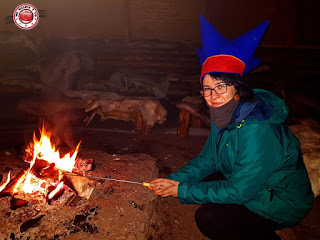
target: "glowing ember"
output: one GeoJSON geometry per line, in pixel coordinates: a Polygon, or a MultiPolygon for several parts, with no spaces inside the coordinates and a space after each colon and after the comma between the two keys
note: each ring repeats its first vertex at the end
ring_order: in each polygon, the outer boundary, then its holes
{"type": "Polygon", "coordinates": [[[31,194],[41,195],[46,196],[48,186],[47,182],[36,177],[36,176],[29,172],[25,172],[18,180],[14,187],[13,192],[14,193],[16,193],[21,190],[26,193],[31,194]]]}
{"type": "Polygon", "coordinates": [[[8,173],[7,181],[0,186],[0,192],[3,190],[10,181],[10,174],[11,172],[8,173]]]}
{"type": "Polygon", "coordinates": [[[60,182],[56,188],[49,194],[48,199],[50,199],[54,197],[56,193],[60,192],[59,191],[63,186],[63,182],[60,182]]]}
{"type": "MultiPolygon", "coordinates": [[[[61,157],[59,152],[51,141],[51,136],[50,132],[45,130],[44,125],[40,131],[41,135],[40,140],[38,140],[34,133],[33,141],[26,150],[26,153],[31,157],[29,169],[22,174],[16,182],[13,188],[12,194],[29,194],[34,197],[38,197],[51,199],[63,186],[63,182],[60,182],[63,176],[62,171],[72,172],[76,161],[76,158],[80,144],[78,144],[73,154],[68,153],[61,157]],[[53,172],[55,179],[45,177],[53,172]],[[49,187],[51,190],[54,186],[55,189],[49,193],[49,187]]],[[[9,172],[7,182],[0,186],[0,193],[10,181],[10,173],[9,172]]]]}

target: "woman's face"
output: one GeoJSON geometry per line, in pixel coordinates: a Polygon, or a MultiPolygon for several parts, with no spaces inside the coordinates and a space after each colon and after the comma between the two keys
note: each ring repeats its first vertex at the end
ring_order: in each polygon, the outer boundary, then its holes
{"type": "MultiPolygon", "coordinates": [[[[230,86],[226,86],[227,90],[226,92],[222,94],[218,94],[214,91],[212,90],[212,92],[210,96],[204,96],[204,98],[208,105],[212,107],[220,107],[224,105],[230,101],[235,95],[237,91],[233,84],[230,86]]],[[[211,88],[212,89],[218,86],[225,83],[221,80],[213,78],[208,74],[204,76],[203,83],[203,89],[207,88],[211,88]]]]}

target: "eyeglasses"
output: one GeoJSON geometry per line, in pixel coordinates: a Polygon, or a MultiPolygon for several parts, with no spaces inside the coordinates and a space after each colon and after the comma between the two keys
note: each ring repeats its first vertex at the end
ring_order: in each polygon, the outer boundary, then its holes
{"type": "Polygon", "coordinates": [[[219,95],[223,94],[227,92],[227,86],[231,86],[233,84],[222,83],[224,84],[220,84],[213,88],[205,87],[204,86],[202,90],[200,90],[201,95],[205,97],[210,97],[208,96],[212,95],[212,90],[216,92],[215,93],[219,95]]]}

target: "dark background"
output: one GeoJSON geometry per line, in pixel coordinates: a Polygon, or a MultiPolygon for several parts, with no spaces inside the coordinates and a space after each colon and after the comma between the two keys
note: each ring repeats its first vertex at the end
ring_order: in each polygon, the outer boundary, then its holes
{"type": "MultiPolygon", "coordinates": [[[[245,77],[252,87],[263,88],[271,91],[283,98],[290,108],[290,117],[298,117],[320,119],[318,91],[316,87],[320,74],[320,31],[319,27],[320,17],[316,15],[319,8],[319,1],[313,0],[264,0],[260,1],[248,0],[241,1],[231,0],[220,1],[198,0],[98,0],[86,1],[82,0],[56,1],[45,0],[37,1],[30,1],[41,13],[40,21],[36,27],[29,31],[22,30],[8,20],[21,1],[2,0],[0,4],[0,113],[0,125],[3,132],[24,128],[30,124],[32,128],[39,123],[34,119],[27,118],[24,112],[18,109],[19,103],[31,98],[40,98],[43,103],[58,98],[63,99],[66,91],[98,90],[102,92],[119,92],[118,86],[110,85],[110,79],[116,73],[126,74],[127,78],[153,82],[160,89],[167,84],[162,97],[157,96],[168,111],[167,126],[175,127],[177,123],[177,111],[171,104],[189,95],[198,95],[200,66],[195,47],[201,47],[199,14],[204,15],[225,37],[232,39],[248,31],[267,19],[271,22],[255,55],[263,59],[263,64],[245,77]]],[[[134,88],[127,92],[121,92],[129,97],[139,95],[154,96],[153,92],[138,92],[134,88]]],[[[72,122],[73,126],[82,126],[81,116],[72,122]]],[[[125,128],[127,123],[118,123],[120,128],[125,128]]],[[[110,123],[98,127],[114,126],[110,123]]]]}

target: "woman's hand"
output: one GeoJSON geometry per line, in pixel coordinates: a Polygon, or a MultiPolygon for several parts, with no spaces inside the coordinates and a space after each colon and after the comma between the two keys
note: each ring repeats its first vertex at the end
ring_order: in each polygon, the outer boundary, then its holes
{"type": "Polygon", "coordinates": [[[159,195],[163,197],[171,196],[176,197],[178,196],[178,186],[180,182],[169,179],[163,178],[158,178],[151,181],[151,184],[149,188],[151,190],[153,190],[156,195],[159,195]]]}

